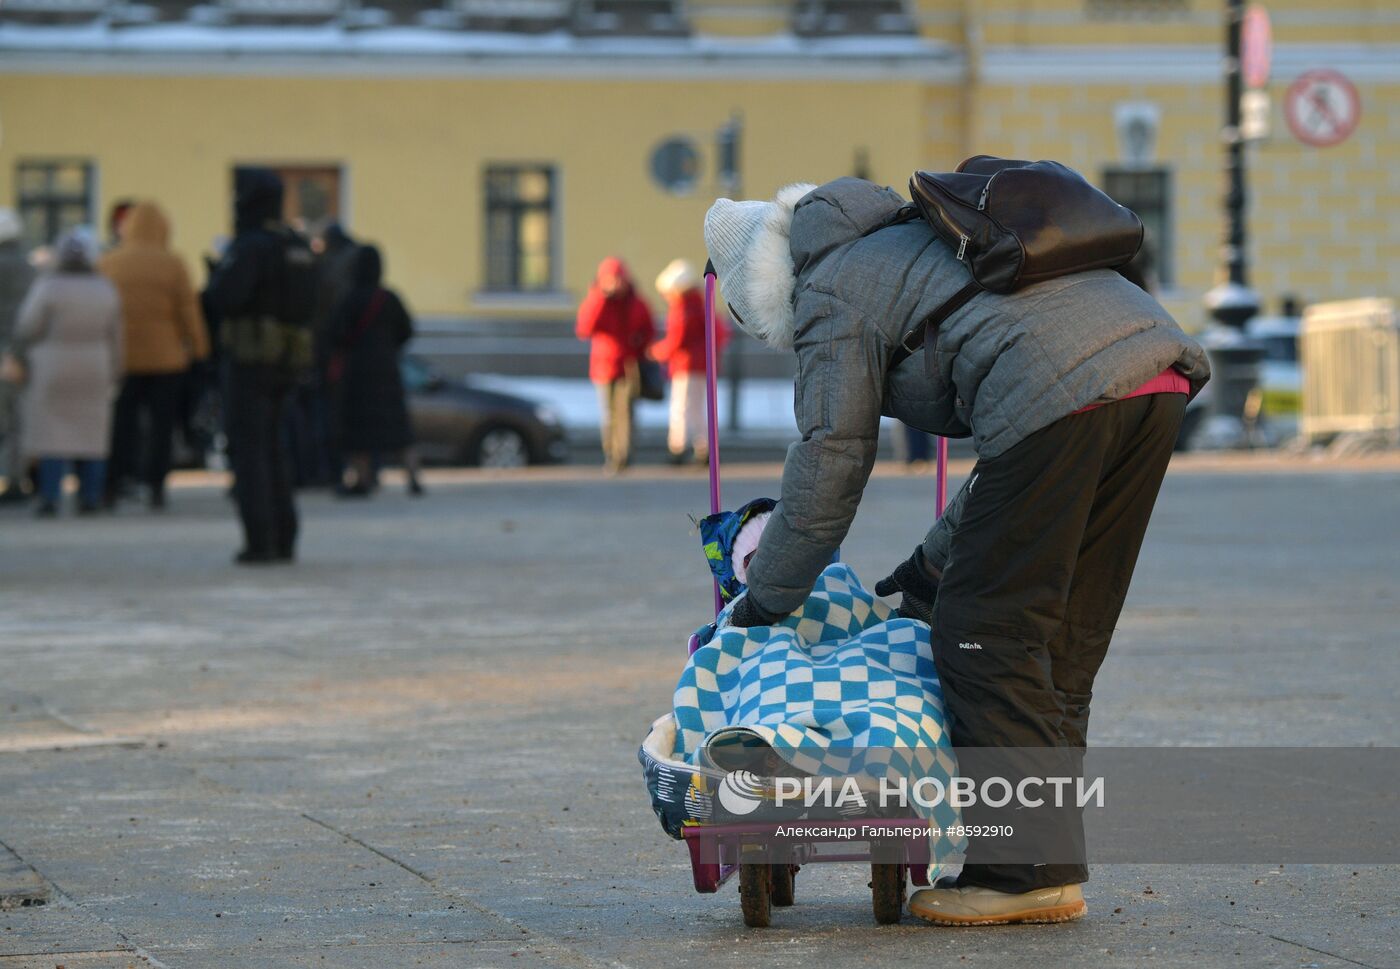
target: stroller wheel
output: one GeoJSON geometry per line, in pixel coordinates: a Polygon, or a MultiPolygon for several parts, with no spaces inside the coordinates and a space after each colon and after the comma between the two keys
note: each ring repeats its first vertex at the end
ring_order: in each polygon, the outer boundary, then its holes
{"type": "Polygon", "coordinates": [[[769,927],[771,920],[771,865],[756,863],[741,864],[739,873],[741,905],[746,926],[754,928],[769,927]]]}
{"type": "Polygon", "coordinates": [[[900,922],[904,908],[906,892],[906,872],[904,864],[876,864],[871,865],[871,880],[872,902],[875,919],[878,924],[886,925],[900,922]]]}
{"type": "Polygon", "coordinates": [[[771,890],[770,894],[772,905],[779,907],[787,907],[794,904],[795,896],[795,866],[787,863],[773,864],[770,871],[771,884],[771,890]]]}

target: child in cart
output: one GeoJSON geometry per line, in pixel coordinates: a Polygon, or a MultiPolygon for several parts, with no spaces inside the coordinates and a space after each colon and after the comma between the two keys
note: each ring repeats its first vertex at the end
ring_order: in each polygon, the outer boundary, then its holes
{"type": "Polygon", "coordinates": [[[816,860],[869,862],[875,920],[888,924],[900,920],[907,879],[927,885],[933,867],[961,850],[958,811],[948,803],[887,802],[877,794],[885,785],[907,788],[929,777],[946,787],[955,771],[925,624],[903,617],[863,588],[850,567],[836,560],[824,570],[804,604],[766,629],[739,628],[728,621],[743,594],[748,565],[776,503],[760,498],[731,513],[716,513],[699,523],[705,554],[725,606],[714,621],[692,636],[691,655],[673,695],[673,712],[656,721],[639,754],[654,809],[666,832],[689,843],[697,891],[709,892],[738,870],[746,925],[768,925],[768,904],[791,905],[794,867],[816,860]],[[794,842],[770,826],[775,822],[853,820],[861,827],[836,825],[794,842]],[[809,786],[843,792],[827,800],[778,799],[775,791],[783,785],[809,786]],[[763,861],[739,863],[752,851],[760,851],[763,861]]]}

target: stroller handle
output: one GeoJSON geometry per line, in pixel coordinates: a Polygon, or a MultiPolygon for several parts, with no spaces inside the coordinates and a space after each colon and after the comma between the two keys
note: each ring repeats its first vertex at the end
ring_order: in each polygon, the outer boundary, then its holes
{"type": "MultiPolygon", "coordinates": [[[[707,432],[710,498],[710,514],[717,514],[720,510],[720,490],[717,403],[717,346],[715,308],[716,273],[712,261],[707,260],[705,271],[705,343],[707,432]]],[[[723,610],[723,601],[717,577],[714,581],[714,599],[716,616],[723,610]]]]}
{"type": "MultiPolygon", "coordinates": [[[[706,389],[706,400],[710,501],[710,513],[717,514],[720,510],[720,492],[717,402],[716,285],[717,274],[712,260],[707,259],[704,274],[706,389]]],[[[946,438],[938,437],[936,443],[936,472],[935,505],[936,517],[941,517],[946,506],[947,486],[948,443],[946,438]]],[[[715,610],[717,616],[723,608],[723,600],[717,578],[714,584],[715,610]]]]}

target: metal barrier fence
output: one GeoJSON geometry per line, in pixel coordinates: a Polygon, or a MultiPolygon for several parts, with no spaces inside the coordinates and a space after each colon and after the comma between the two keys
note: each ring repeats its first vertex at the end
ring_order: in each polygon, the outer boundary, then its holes
{"type": "Polygon", "coordinates": [[[1400,323],[1393,299],[1362,299],[1312,305],[1306,309],[1300,332],[1299,348],[1302,371],[1300,434],[1309,443],[1345,434],[1355,434],[1387,439],[1392,444],[1400,447],[1400,323]]]}

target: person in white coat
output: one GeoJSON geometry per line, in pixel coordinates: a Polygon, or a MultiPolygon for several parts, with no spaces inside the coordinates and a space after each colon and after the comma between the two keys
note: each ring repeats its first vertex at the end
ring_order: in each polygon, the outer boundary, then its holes
{"type": "Polygon", "coordinates": [[[53,271],[40,277],[33,285],[19,311],[11,349],[21,363],[25,376],[21,446],[25,455],[39,462],[40,516],[56,515],[64,479],[72,462],[80,478],[79,510],[90,513],[100,509],[109,441],[113,399],[122,374],[122,319],[120,297],[111,283],[95,271],[96,241],[89,231],[73,230],[63,236],[57,245],[53,271]]]}

